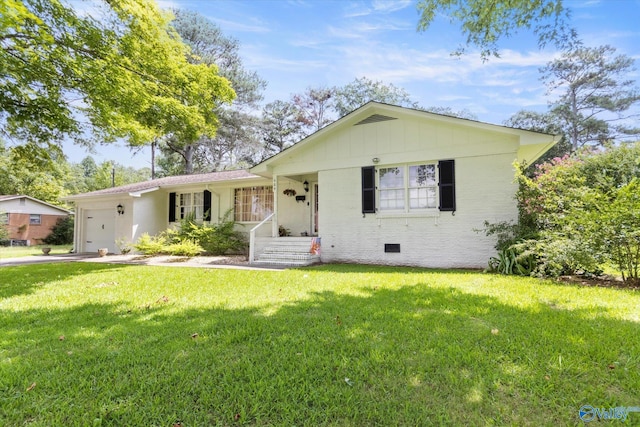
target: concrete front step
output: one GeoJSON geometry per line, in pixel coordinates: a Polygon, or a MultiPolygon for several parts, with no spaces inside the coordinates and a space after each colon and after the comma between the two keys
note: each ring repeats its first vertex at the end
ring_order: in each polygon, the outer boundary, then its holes
{"type": "Polygon", "coordinates": [[[291,253],[293,252],[286,253],[268,252],[264,252],[259,256],[258,260],[295,260],[310,261],[319,260],[319,256],[308,253],[291,253]]]}
{"type": "Polygon", "coordinates": [[[297,238],[286,237],[288,238],[272,239],[253,263],[261,265],[296,266],[306,266],[321,262],[319,255],[314,255],[310,253],[312,237],[295,237],[297,238]]]}

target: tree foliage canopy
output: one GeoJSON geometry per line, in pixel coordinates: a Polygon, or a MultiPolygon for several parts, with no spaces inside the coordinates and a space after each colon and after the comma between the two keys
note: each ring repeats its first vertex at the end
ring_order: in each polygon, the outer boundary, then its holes
{"type": "MultiPolygon", "coordinates": [[[[420,0],[417,5],[420,16],[418,27],[418,31],[426,31],[438,13],[443,13],[449,16],[452,21],[460,22],[462,34],[466,36],[467,45],[479,47],[482,58],[487,59],[492,56],[499,57],[499,48],[498,43],[500,39],[508,37],[523,29],[532,30],[538,37],[539,47],[552,43],[562,46],[567,46],[575,39],[575,33],[568,25],[568,11],[563,4],[563,0],[515,0],[505,1],[495,0],[491,1],[481,0],[420,0]]],[[[456,54],[463,54],[466,49],[462,47],[457,50],[456,54]]]]}
{"type": "Polygon", "coordinates": [[[68,194],[64,184],[70,177],[69,168],[61,151],[54,149],[50,151],[41,150],[37,145],[30,143],[7,148],[0,140],[0,194],[13,195],[28,195],[58,206],[62,197],[68,194]]]}
{"type": "Polygon", "coordinates": [[[549,63],[541,69],[542,78],[551,93],[559,92],[559,98],[551,103],[551,113],[570,144],[572,152],[585,145],[601,145],[619,136],[640,135],[640,128],[628,122],[630,109],[640,101],[640,93],[635,86],[635,81],[627,77],[633,72],[634,59],[624,55],[616,55],[616,49],[607,45],[591,48],[578,44],[575,48],[562,53],[561,57],[549,63]]]}
{"type": "Polygon", "coordinates": [[[413,108],[417,108],[417,103],[412,100],[408,92],[404,89],[391,84],[386,84],[381,81],[374,81],[365,77],[355,79],[355,80],[343,86],[334,89],[335,94],[333,102],[333,107],[339,118],[351,112],[370,101],[374,101],[413,108]]]}
{"type": "Polygon", "coordinates": [[[162,135],[175,134],[187,140],[195,140],[203,134],[213,135],[216,130],[215,106],[233,100],[234,93],[227,80],[219,75],[215,66],[189,63],[187,59],[188,50],[170,24],[171,15],[158,9],[154,2],[147,0],[108,0],[90,5],[103,10],[100,18],[81,15],[58,0],[6,0],[0,6],[0,112],[3,116],[2,129],[8,134],[27,140],[53,142],[67,135],[81,141],[90,130],[104,142],[124,137],[133,145],[145,144],[162,135]]]}
{"type": "MultiPolygon", "coordinates": [[[[165,157],[177,158],[173,154],[177,155],[183,165],[179,172],[188,174],[198,171],[220,170],[227,164],[239,163],[241,159],[252,155],[258,145],[256,119],[245,110],[257,108],[257,104],[262,100],[266,82],[254,72],[245,69],[239,53],[240,45],[236,39],[224,35],[218,26],[205,17],[195,12],[184,10],[175,10],[175,19],[171,24],[183,40],[191,49],[188,59],[190,63],[216,67],[219,71],[220,75],[228,79],[237,96],[231,104],[218,106],[215,111],[218,121],[218,130],[216,135],[204,135],[196,140],[186,139],[177,133],[161,140],[160,147],[165,157]]],[[[174,168],[162,168],[165,173],[174,168]]]]}

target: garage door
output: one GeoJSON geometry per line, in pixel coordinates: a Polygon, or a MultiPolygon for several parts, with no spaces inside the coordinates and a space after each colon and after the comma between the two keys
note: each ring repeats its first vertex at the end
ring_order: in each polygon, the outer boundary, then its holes
{"type": "Polygon", "coordinates": [[[110,252],[115,252],[115,211],[111,209],[102,209],[98,210],[89,210],[85,211],[85,237],[84,252],[96,252],[100,248],[108,248],[110,252]]]}

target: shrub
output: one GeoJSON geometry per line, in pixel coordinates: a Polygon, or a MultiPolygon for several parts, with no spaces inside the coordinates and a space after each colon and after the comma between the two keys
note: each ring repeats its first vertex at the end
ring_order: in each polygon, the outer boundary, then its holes
{"type": "Polygon", "coordinates": [[[58,219],[52,229],[50,234],[44,238],[42,242],[49,245],[64,245],[73,243],[74,227],[74,220],[72,216],[66,216],[58,219]]]}
{"type": "MultiPolygon", "coordinates": [[[[6,224],[0,221],[0,242],[5,241],[5,240],[8,241],[8,236],[9,234],[8,229],[6,224]]],[[[3,215],[0,211],[0,219],[3,215]]]]}
{"type": "Polygon", "coordinates": [[[151,236],[147,233],[144,233],[133,246],[139,252],[146,255],[157,255],[165,252],[165,245],[166,241],[163,236],[154,237],[156,236],[151,236]]]}
{"type": "Polygon", "coordinates": [[[194,241],[188,240],[184,240],[179,242],[170,244],[164,247],[164,252],[165,252],[171,255],[193,257],[200,254],[204,249],[194,241]]]}
{"type": "Polygon", "coordinates": [[[586,275],[601,274],[601,266],[609,262],[618,268],[624,281],[631,283],[640,283],[640,178],[640,143],[610,148],[600,153],[587,152],[571,157],[556,158],[548,163],[538,166],[533,176],[525,175],[523,165],[517,168],[519,220],[517,225],[502,223],[485,225],[485,234],[496,236],[498,255],[490,260],[490,269],[512,274],[521,274],[533,259],[536,264],[531,273],[540,276],[554,276],[577,273],[586,275]]]}
{"type": "Polygon", "coordinates": [[[184,256],[196,256],[203,252],[214,255],[222,255],[230,253],[241,253],[246,247],[246,241],[243,234],[236,230],[236,222],[232,219],[232,210],[228,210],[220,224],[197,224],[193,216],[183,219],[178,227],[165,230],[156,237],[152,237],[147,234],[142,235],[134,246],[137,251],[147,255],[155,255],[163,253],[184,256]]]}
{"type": "Polygon", "coordinates": [[[236,229],[236,222],[232,219],[232,211],[229,209],[219,224],[211,225],[205,225],[199,228],[199,230],[193,232],[194,236],[206,252],[213,255],[222,255],[232,253],[242,253],[246,248],[247,244],[243,234],[236,229]]]}

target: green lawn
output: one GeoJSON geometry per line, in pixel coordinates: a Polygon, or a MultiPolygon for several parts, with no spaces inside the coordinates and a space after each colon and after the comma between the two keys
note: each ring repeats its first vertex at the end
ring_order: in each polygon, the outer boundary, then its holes
{"type": "Polygon", "coordinates": [[[32,246],[22,246],[6,247],[0,246],[0,261],[4,258],[9,258],[33,256],[43,256],[42,248],[47,247],[51,248],[50,255],[59,254],[66,254],[72,249],[72,245],[36,245],[32,246]]]}
{"type": "MultiPolygon", "coordinates": [[[[465,272],[340,265],[282,271],[250,271],[71,263],[0,268],[0,424],[15,426],[138,426],[333,425],[337,426],[404,425],[581,425],[577,410],[586,403],[595,407],[640,406],[640,293],[636,291],[561,285],[538,280],[465,272]]],[[[626,425],[640,425],[640,414],[630,413],[626,425]]]]}

